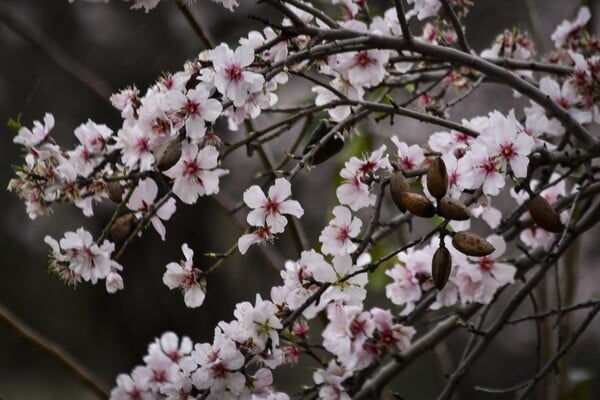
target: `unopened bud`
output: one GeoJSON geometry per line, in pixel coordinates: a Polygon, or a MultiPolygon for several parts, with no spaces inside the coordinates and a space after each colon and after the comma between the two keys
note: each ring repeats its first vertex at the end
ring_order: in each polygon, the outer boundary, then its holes
{"type": "Polygon", "coordinates": [[[479,236],[467,231],[461,231],[454,234],[452,239],[452,243],[455,248],[464,254],[469,256],[482,257],[491,254],[495,249],[493,245],[479,236]]]}
{"type": "Polygon", "coordinates": [[[528,201],[528,209],[535,223],[543,229],[549,232],[557,233],[562,232],[563,228],[564,228],[559,215],[546,199],[539,195],[535,195],[528,201]]]}
{"type": "MultiPolygon", "coordinates": [[[[318,149],[313,152],[310,162],[313,165],[317,165],[326,161],[342,150],[344,143],[343,138],[337,134],[334,134],[329,137],[318,149]]],[[[327,121],[322,121],[312,133],[307,144],[303,150],[303,155],[307,154],[329,133],[333,126],[332,124],[327,121]]]]}
{"type": "Polygon", "coordinates": [[[445,196],[447,192],[448,186],[448,181],[447,170],[444,162],[441,157],[436,157],[438,158],[433,159],[429,168],[427,172],[426,180],[427,184],[427,188],[431,194],[435,197],[439,199],[445,196]]]}
{"type": "Polygon", "coordinates": [[[178,138],[173,138],[166,143],[161,147],[157,153],[156,160],[156,166],[160,171],[164,171],[170,168],[177,163],[181,156],[181,151],[182,147],[181,142],[178,138]]]}
{"type": "Polygon", "coordinates": [[[451,256],[449,251],[446,247],[440,246],[434,254],[432,261],[432,278],[435,285],[438,290],[442,290],[445,286],[449,278],[452,266],[452,261],[451,256]]]}

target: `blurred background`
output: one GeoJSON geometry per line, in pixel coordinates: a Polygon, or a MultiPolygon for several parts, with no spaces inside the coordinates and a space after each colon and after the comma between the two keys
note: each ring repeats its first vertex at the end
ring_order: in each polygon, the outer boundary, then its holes
{"type": "MultiPolygon", "coordinates": [[[[144,356],[148,343],[167,330],[191,337],[195,342],[211,340],[216,322],[231,319],[234,305],[241,300],[252,300],[257,292],[268,298],[270,286],[280,281],[254,248],[246,258],[234,257],[209,281],[206,303],[198,310],[185,309],[181,295],[166,288],[161,279],[166,263],[182,259],[180,245],[186,241],[196,253],[196,263],[211,262],[201,257],[204,252],[225,252],[241,232],[211,200],[202,199],[193,207],[178,204],[178,212],[167,224],[167,239],[164,243],[150,230],[130,248],[122,260],[126,290],[109,296],[102,285],[83,284],[73,290],[47,271],[47,247],[42,240],[48,233],[56,238],[83,225],[97,236],[114,208],[109,203],[96,207],[96,217],[87,220],[71,207],[54,206],[54,214],[31,222],[21,201],[4,189],[13,173],[11,166],[21,164],[20,149],[12,143],[13,134],[5,123],[20,114],[25,127],[42,118],[46,111],[55,114],[54,137],[68,148],[74,143],[73,129],[90,118],[117,131],[122,118],[97,91],[114,91],[134,83],[142,91],[164,72],[179,70],[186,60],[194,57],[204,48],[173,1],[164,1],[151,13],[129,10],[129,4],[117,0],[100,5],[62,0],[1,0],[0,7],[0,184],[0,302],[26,323],[76,357],[111,388],[118,373],[129,372],[144,356]],[[79,63],[98,77],[96,93],[69,74],[55,62],[79,63]],[[40,42],[55,49],[53,57],[39,47],[40,42]]],[[[91,399],[95,396],[45,354],[28,344],[5,325],[0,322],[0,398],[4,400],[20,399],[91,399]]],[[[562,19],[574,17],[579,2],[570,0],[477,0],[467,19],[469,43],[478,51],[486,48],[503,29],[519,26],[529,31],[533,23],[544,42],[536,44],[541,51],[549,50],[551,32],[562,19]]],[[[535,364],[534,325],[524,324],[504,329],[466,378],[458,398],[511,399],[513,394],[493,394],[477,391],[472,386],[506,387],[530,377],[535,364]]],[[[430,399],[442,388],[444,364],[456,362],[467,337],[464,333],[456,333],[433,355],[428,355],[406,371],[394,386],[405,399],[430,399]]],[[[249,30],[263,28],[248,15],[272,17],[271,11],[248,0],[242,0],[237,13],[231,13],[207,0],[200,0],[190,9],[216,42],[234,43],[249,30]]],[[[342,162],[341,158],[322,167],[323,173],[300,177],[293,196],[303,203],[308,238],[316,238],[335,199],[332,181],[342,162]]],[[[596,323],[579,341],[569,359],[575,382],[580,382],[584,399],[600,398],[600,324],[596,323]]],[[[577,299],[589,298],[598,289],[600,252],[595,229],[578,243],[577,299]]],[[[460,106],[453,115],[455,121],[484,113],[493,107],[505,111],[524,102],[513,98],[510,91],[484,87],[477,99],[460,106]]],[[[233,174],[224,181],[222,190],[239,201],[241,193],[261,167],[239,155],[226,164],[233,174]]],[[[418,141],[436,128],[403,119],[392,127],[369,127],[379,135],[401,134],[409,141],[418,141]]],[[[290,389],[311,381],[310,373],[302,365],[283,371],[290,389]]],[[[284,259],[295,257],[295,251],[287,234],[275,243],[284,259]]],[[[385,277],[374,283],[374,303],[382,296],[385,277]]],[[[392,1],[368,1],[372,9],[388,9],[392,1]]],[[[282,94],[285,104],[309,98],[286,97],[282,94]]],[[[520,314],[531,311],[527,303],[520,314]]],[[[268,150],[280,157],[276,147],[268,150]]],[[[597,1],[587,2],[597,9],[597,1]]]]}

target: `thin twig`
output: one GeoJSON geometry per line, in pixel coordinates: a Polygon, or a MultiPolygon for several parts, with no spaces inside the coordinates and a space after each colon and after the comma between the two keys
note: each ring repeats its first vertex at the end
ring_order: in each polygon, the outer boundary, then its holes
{"type": "Polygon", "coordinates": [[[586,302],[560,308],[550,310],[532,315],[509,320],[508,319],[507,324],[515,324],[527,321],[543,319],[557,314],[566,313],[578,310],[597,306],[600,302],[600,300],[591,300],[586,302]]]}

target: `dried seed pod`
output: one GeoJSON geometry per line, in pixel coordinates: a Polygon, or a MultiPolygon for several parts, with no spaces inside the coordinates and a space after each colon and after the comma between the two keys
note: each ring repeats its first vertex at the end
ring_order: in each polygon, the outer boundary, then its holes
{"type": "Polygon", "coordinates": [[[470,210],[461,202],[457,200],[445,197],[438,201],[438,209],[441,216],[448,219],[461,221],[464,220],[468,220],[471,216],[470,210]]]}
{"type": "Polygon", "coordinates": [[[117,218],[111,228],[110,233],[113,240],[118,243],[125,241],[132,231],[133,225],[133,214],[126,214],[117,218]]]}
{"type": "Polygon", "coordinates": [[[119,182],[117,181],[111,181],[106,184],[106,186],[107,192],[110,199],[111,200],[116,203],[120,203],[122,200],[123,192],[124,192],[123,188],[119,182]]]}
{"type": "Polygon", "coordinates": [[[408,192],[410,187],[408,181],[401,172],[394,172],[390,180],[390,191],[392,199],[401,212],[405,212],[406,208],[403,203],[402,199],[402,195],[408,192]]]}
{"type": "MultiPolygon", "coordinates": [[[[343,139],[339,134],[334,134],[327,139],[313,154],[310,160],[311,165],[317,165],[326,161],[342,150],[344,143],[343,139]]],[[[311,134],[307,144],[303,150],[303,155],[307,154],[310,151],[330,132],[334,125],[327,121],[322,121],[311,134]]]]}
{"type": "Polygon", "coordinates": [[[427,188],[432,195],[438,199],[442,198],[446,195],[448,188],[448,179],[447,170],[444,162],[441,157],[436,157],[438,158],[433,159],[429,168],[427,172],[426,180],[427,184],[427,188]]]}
{"type": "Polygon", "coordinates": [[[446,247],[440,246],[436,251],[433,256],[432,263],[432,275],[433,281],[435,285],[438,290],[442,290],[446,284],[449,278],[452,266],[452,261],[451,256],[449,251],[446,247]]]}
{"type": "Polygon", "coordinates": [[[539,195],[535,195],[528,201],[528,209],[535,223],[543,229],[549,232],[557,233],[562,232],[564,227],[556,210],[551,206],[547,200],[539,195]]]}
{"type": "Polygon", "coordinates": [[[429,218],[435,216],[435,207],[433,203],[428,199],[424,196],[419,194],[407,192],[407,193],[402,194],[401,198],[402,204],[406,209],[406,210],[415,215],[420,217],[429,218]]]}
{"type": "Polygon", "coordinates": [[[181,156],[181,151],[182,147],[181,142],[178,138],[174,138],[161,147],[158,151],[156,157],[156,164],[157,168],[161,171],[165,171],[173,166],[177,163],[181,156]]]}
{"type": "Polygon", "coordinates": [[[452,243],[455,248],[466,255],[480,257],[489,255],[495,250],[494,246],[486,240],[470,232],[464,231],[454,233],[452,240],[452,243]]]}

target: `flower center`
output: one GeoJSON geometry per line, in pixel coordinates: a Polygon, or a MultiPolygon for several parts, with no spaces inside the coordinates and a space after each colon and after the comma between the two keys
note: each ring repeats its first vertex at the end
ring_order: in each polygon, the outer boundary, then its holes
{"type": "Polygon", "coordinates": [[[512,158],[515,154],[516,153],[513,147],[513,144],[512,143],[502,146],[501,151],[501,155],[507,160],[512,158]]]}
{"type": "Polygon", "coordinates": [[[147,138],[139,138],[137,142],[137,149],[139,153],[145,153],[149,151],[149,139],[147,138]]]}
{"type": "Polygon", "coordinates": [[[198,165],[195,160],[189,160],[191,161],[186,161],[184,165],[184,175],[196,176],[200,169],[198,165]]]}
{"type": "Polygon", "coordinates": [[[199,104],[194,102],[190,100],[188,100],[184,108],[188,115],[192,115],[198,113],[199,108],[199,104]]]}
{"type": "Polygon", "coordinates": [[[273,201],[269,199],[265,207],[267,214],[272,215],[279,213],[279,205],[277,202],[273,202],[273,201]]]}
{"type": "Polygon", "coordinates": [[[232,81],[238,81],[242,80],[243,76],[243,69],[236,65],[232,65],[227,71],[230,79],[232,81]]]}
{"type": "Polygon", "coordinates": [[[338,234],[337,238],[339,240],[337,241],[344,242],[349,239],[349,232],[348,227],[340,227],[340,229],[338,230],[338,234]]]}
{"type": "Polygon", "coordinates": [[[401,162],[404,169],[409,170],[414,168],[415,166],[414,162],[411,159],[407,158],[403,158],[401,162]]]}
{"type": "Polygon", "coordinates": [[[480,259],[479,263],[481,268],[488,271],[492,269],[494,265],[494,260],[488,257],[484,257],[480,259]]]}
{"type": "Polygon", "coordinates": [[[491,158],[488,158],[484,163],[482,166],[487,175],[491,173],[496,172],[496,165],[495,161],[491,158]]]}
{"type": "Polygon", "coordinates": [[[357,65],[363,68],[365,68],[369,65],[374,63],[374,61],[369,55],[367,52],[360,52],[355,56],[357,65]]]}

